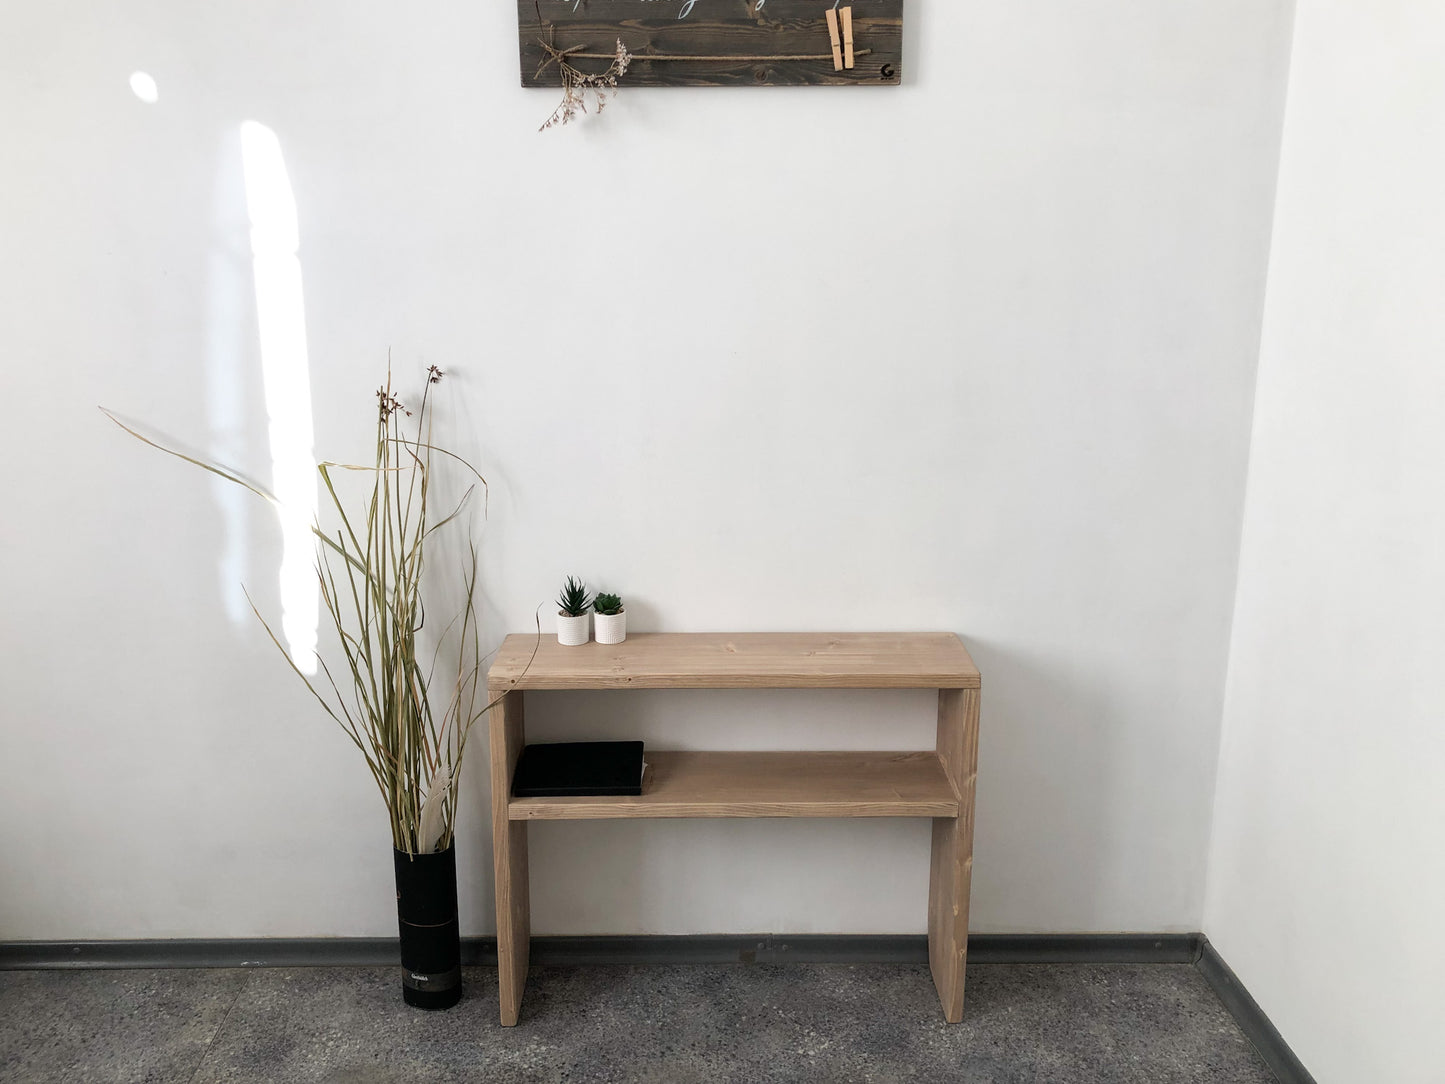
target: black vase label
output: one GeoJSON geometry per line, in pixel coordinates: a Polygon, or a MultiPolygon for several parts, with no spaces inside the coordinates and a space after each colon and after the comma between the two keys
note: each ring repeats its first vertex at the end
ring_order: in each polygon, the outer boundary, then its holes
{"type": "Polygon", "coordinates": [[[403,985],[407,988],[420,991],[429,991],[446,990],[461,985],[461,967],[457,966],[444,972],[435,974],[418,973],[403,966],[403,985]]]}

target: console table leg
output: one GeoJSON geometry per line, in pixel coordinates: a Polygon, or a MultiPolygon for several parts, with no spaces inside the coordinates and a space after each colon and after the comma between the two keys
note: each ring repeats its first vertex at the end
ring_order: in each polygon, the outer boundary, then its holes
{"type": "Polygon", "coordinates": [[[929,915],[929,965],[947,1022],[961,1022],[963,1010],[971,876],[979,711],[979,691],[968,689],[944,689],[939,692],[937,748],[947,773],[959,796],[959,817],[933,819],[929,915]]]}
{"type": "Polygon", "coordinates": [[[529,880],[526,821],[510,821],[508,808],[513,770],[525,742],[522,692],[509,692],[493,707],[490,720],[491,774],[499,984],[500,1019],[503,1026],[517,1025],[528,968],[530,932],[529,880]]]}
{"type": "Polygon", "coordinates": [[[525,822],[512,822],[505,831],[507,842],[497,848],[498,951],[500,1019],[503,1026],[514,1026],[518,1022],[529,962],[530,924],[528,889],[527,826],[525,822]]]}

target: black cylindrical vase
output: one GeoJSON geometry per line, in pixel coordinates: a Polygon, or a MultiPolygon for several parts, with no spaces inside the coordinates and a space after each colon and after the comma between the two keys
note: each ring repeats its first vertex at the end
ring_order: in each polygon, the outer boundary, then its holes
{"type": "Polygon", "coordinates": [[[394,849],[404,1001],[408,1004],[428,1010],[446,1009],[456,1004],[462,995],[455,856],[454,847],[436,853],[411,855],[394,849]]]}

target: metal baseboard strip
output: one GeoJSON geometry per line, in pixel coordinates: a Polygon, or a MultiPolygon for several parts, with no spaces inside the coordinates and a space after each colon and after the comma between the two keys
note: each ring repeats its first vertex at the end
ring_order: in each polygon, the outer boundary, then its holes
{"type": "Polygon", "coordinates": [[[1210,943],[1204,938],[1201,955],[1196,966],[1221,1002],[1239,1025],[1281,1084],[1316,1084],[1314,1079],[1252,996],[1210,943]]]}
{"type": "MultiPolygon", "coordinates": [[[[757,935],[625,936],[541,936],[532,938],[531,959],[539,965],[646,964],[928,963],[925,935],[757,935]]],[[[386,965],[398,963],[397,941],[392,938],[190,939],[0,942],[0,969],[36,969],[341,966],[386,965]]],[[[969,963],[1193,963],[1198,957],[1203,938],[1197,934],[984,935],[969,937],[969,963]]],[[[493,938],[463,938],[463,963],[472,966],[496,964],[496,946],[493,938]]]]}
{"type": "Polygon", "coordinates": [[[1119,934],[971,934],[968,941],[968,962],[972,964],[1054,964],[1067,963],[1090,964],[1195,964],[1204,939],[1201,934],[1119,934]]]}
{"type": "Polygon", "coordinates": [[[928,960],[926,935],[802,935],[790,936],[762,934],[757,935],[532,937],[530,959],[538,965],[621,964],[740,964],[781,965],[793,963],[883,963],[926,964],[928,960]]]}
{"type": "Polygon", "coordinates": [[[394,938],[264,938],[260,939],[175,939],[75,941],[28,941],[0,943],[0,969],[213,968],[372,965],[399,963],[398,941],[394,938]]]}

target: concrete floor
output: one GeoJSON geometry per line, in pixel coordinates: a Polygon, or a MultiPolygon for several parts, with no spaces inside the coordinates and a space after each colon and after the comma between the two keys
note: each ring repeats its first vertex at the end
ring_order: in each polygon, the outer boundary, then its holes
{"type": "Polygon", "coordinates": [[[398,968],[39,971],[0,972],[0,1082],[348,1082],[655,1082],[659,1084],[870,1081],[1157,1084],[1171,1082],[1270,1083],[1274,1078],[1194,968],[1186,965],[972,965],[964,1023],[945,1025],[926,968],[898,965],[684,966],[533,968],[518,1028],[499,1027],[495,968],[468,969],[464,1002],[446,1013],[425,1013],[403,1006],[398,968]]]}

